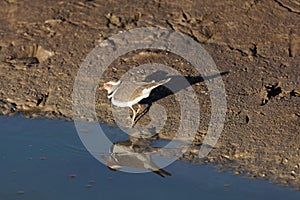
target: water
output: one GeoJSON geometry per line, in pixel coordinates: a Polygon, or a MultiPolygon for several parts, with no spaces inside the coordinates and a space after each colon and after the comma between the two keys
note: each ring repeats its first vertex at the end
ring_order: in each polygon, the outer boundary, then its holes
{"type": "Polygon", "coordinates": [[[21,116],[11,117],[0,116],[0,131],[0,199],[7,200],[27,199],[32,200],[60,200],[71,199],[75,200],[90,199],[163,199],[231,199],[290,199],[300,199],[300,192],[292,189],[270,184],[266,181],[249,179],[227,173],[220,173],[211,165],[196,166],[178,161],[164,169],[173,174],[172,176],[163,178],[153,173],[132,174],[116,171],[112,171],[89,154],[80,141],[72,122],[26,119],[21,116]]]}

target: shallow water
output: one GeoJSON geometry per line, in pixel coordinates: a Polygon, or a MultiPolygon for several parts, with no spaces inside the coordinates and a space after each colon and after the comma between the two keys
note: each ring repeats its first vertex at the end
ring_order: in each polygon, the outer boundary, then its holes
{"type": "MultiPolygon", "coordinates": [[[[0,199],[6,200],[25,199],[32,200],[51,199],[71,199],[76,200],[87,199],[134,199],[139,198],[144,200],[151,199],[180,199],[184,198],[195,199],[283,199],[300,199],[300,192],[268,183],[268,181],[247,179],[240,176],[235,176],[230,173],[220,173],[211,165],[196,166],[178,161],[164,169],[173,174],[173,176],[163,178],[153,173],[132,174],[112,171],[89,154],[81,142],[74,127],[75,123],[42,119],[26,119],[22,116],[8,117],[0,116],[0,131],[0,199]]],[[[115,137],[123,137],[116,135],[115,137]]]]}

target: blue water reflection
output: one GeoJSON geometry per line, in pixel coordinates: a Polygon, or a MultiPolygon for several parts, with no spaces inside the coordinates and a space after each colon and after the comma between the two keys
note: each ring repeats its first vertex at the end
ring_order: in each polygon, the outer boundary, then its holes
{"type": "MultiPolygon", "coordinates": [[[[176,162],[166,168],[173,176],[163,178],[152,173],[134,174],[112,171],[90,155],[80,141],[72,122],[68,122],[40,119],[26,119],[22,116],[8,117],[0,116],[0,200],[14,200],[18,199],[27,200],[51,200],[55,199],[60,200],[71,199],[75,200],[90,199],[141,199],[145,200],[154,198],[159,199],[231,199],[300,199],[300,192],[290,189],[270,184],[266,181],[249,179],[235,176],[230,173],[219,173],[210,165],[195,166],[188,163],[176,162]]],[[[123,140],[127,136],[117,134],[109,136],[116,140],[123,140]]]]}

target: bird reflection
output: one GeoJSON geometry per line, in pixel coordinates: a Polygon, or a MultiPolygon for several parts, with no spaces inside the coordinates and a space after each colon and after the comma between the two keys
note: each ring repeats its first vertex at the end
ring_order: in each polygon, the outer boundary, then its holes
{"type": "Polygon", "coordinates": [[[127,139],[129,140],[115,142],[110,148],[109,155],[108,157],[101,155],[102,159],[106,160],[107,167],[111,170],[115,171],[119,170],[123,167],[127,167],[141,169],[145,169],[153,172],[158,175],[162,177],[168,176],[172,176],[172,174],[161,168],[155,164],[151,156],[151,152],[157,147],[152,147],[150,142],[144,139],[135,141],[131,139],[127,139]]]}

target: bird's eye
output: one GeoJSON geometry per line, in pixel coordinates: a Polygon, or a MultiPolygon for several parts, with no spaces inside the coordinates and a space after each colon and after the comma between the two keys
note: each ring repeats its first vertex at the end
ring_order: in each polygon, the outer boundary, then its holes
{"type": "Polygon", "coordinates": [[[111,86],[111,84],[110,83],[106,83],[105,86],[111,86]]]}

